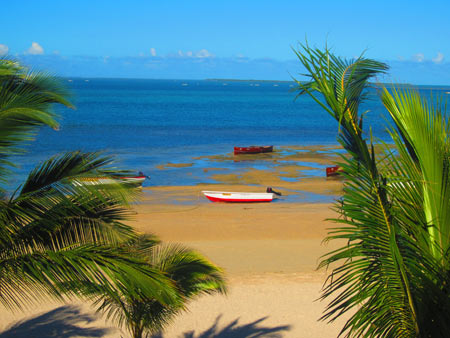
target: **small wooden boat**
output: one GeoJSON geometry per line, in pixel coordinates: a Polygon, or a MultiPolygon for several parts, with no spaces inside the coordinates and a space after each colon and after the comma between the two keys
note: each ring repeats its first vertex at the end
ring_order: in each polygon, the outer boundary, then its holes
{"type": "Polygon", "coordinates": [[[336,166],[327,167],[326,170],[326,176],[328,177],[332,176],[336,176],[340,174],[341,173],[343,169],[338,165],[334,165],[336,166]]]}
{"type": "Polygon", "coordinates": [[[138,186],[142,185],[146,178],[150,178],[141,172],[136,176],[118,177],[86,177],[78,179],[78,183],[81,184],[97,185],[100,184],[112,184],[123,183],[130,184],[138,186]]]}
{"type": "Polygon", "coordinates": [[[271,152],[273,151],[273,147],[272,145],[270,146],[259,146],[239,147],[234,147],[234,153],[235,155],[242,154],[254,154],[271,152]]]}
{"type": "Polygon", "coordinates": [[[210,201],[215,202],[225,202],[244,203],[267,202],[271,202],[274,198],[275,192],[258,193],[240,192],[233,192],[211,191],[201,191],[210,201]]]}

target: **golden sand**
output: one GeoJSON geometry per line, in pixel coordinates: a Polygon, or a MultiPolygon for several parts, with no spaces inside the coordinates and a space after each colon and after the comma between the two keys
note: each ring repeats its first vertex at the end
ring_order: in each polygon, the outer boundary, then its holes
{"type": "MultiPolygon", "coordinates": [[[[343,324],[343,320],[330,324],[317,321],[324,309],[326,303],[316,301],[326,277],[326,272],[316,270],[320,257],[338,246],[334,242],[327,246],[322,243],[332,223],[324,220],[337,216],[330,209],[331,203],[300,203],[293,201],[293,196],[300,193],[312,192],[326,196],[340,195],[343,182],[322,177],[305,177],[304,171],[333,161],[337,157],[332,154],[333,147],[312,147],[283,147],[287,153],[283,156],[276,152],[258,157],[276,165],[266,169],[257,169],[248,167],[237,173],[218,173],[221,162],[235,160],[232,155],[208,157],[214,166],[205,170],[216,180],[218,184],[200,184],[193,186],[157,186],[143,189],[143,201],[135,206],[136,216],[132,224],[138,231],[155,234],[165,242],[180,243],[198,250],[225,270],[229,284],[228,296],[203,296],[189,305],[189,312],[180,315],[162,337],[305,337],[336,337],[343,324]],[[266,186],[272,186],[284,194],[277,202],[257,204],[235,204],[211,203],[201,194],[201,190],[244,191],[264,191],[266,186]],[[308,162],[296,165],[293,161],[308,162]],[[294,179],[288,182],[285,177],[294,179]]],[[[47,333],[65,329],[78,330],[78,336],[127,337],[126,333],[113,328],[102,319],[94,316],[88,305],[76,302],[61,308],[61,304],[47,304],[17,315],[1,310],[0,329],[6,329],[17,323],[14,336],[43,336],[47,333]],[[35,320],[41,324],[33,326],[33,318],[38,315],[44,316],[35,320]]],[[[169,163],[159,169],[163,169],[183,166],[169,163]]]]}
{"type": "MultiPolygon", "coordinates": [[[[194,337],[210,332],[227,337],[245,337],[244,333],[266,332],[268,337],[336,337],[344,321],[339,321],[331,325],[318,321],[326,303],[316,302],[327,273],[316,270],[320,256],[337,247],[335,243],[328,245],[321,244],[331,223],[323,220],[336,216],[330,209],[330,204],[301,204],[291,203],[247,204],[203,203],[199,201],[194,205],[173,205],[150,203],[138,206],[135,227],[139,231],[156,233],[163,241],[179,243],[197,249],[225,270],[229,281],[230,289],[228,296],[205,296],[191,304],[188,313],[181,315],[169,329],[164,337],[182,337],[194,331],[194,337]]],[[[167,189],[174,196],[180,196],[181,192],[172,187],[167,189]]],[[[195,195],[195,186],[190,194],[195,195]]]]}

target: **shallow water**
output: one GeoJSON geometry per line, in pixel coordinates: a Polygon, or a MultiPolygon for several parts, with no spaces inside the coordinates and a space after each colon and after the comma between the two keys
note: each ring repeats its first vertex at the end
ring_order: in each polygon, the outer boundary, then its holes
{"type": "MultiPolygon", "coordinates": [[[[166,80],[92,79],[88,82],[80,78],[67,83],[73,93],[73,102],[77,108],[73,110],[57,107],[57,111],[61,116],[61,129],[57,132],[48,128],[42,129],[27,155],[13,160],[20,165],[10,183],[10,188],[16,187],[33,167],[49,156],[71,150],[102,151],[115,156],[119,167],[145,172],[153,178],[144,185],[179,185],[205,183],[212,183],[208,169],[217,166],[212,159],[196,157],[217,155],[230,156],[234,146],[259,145],[274,145],[276,150],[279,146],[294,145],[336,145],[337,123],[307,95],[294,100],[296,93],[292,92],[292,83],[276,82],[245,82],[166,80]],[[193,163],[193,167],[160,169],[156,167],[169,163],[193,163]]],[[[374,89],[369,92],[370,99],[360,110],[367,111],[365,127],[371,125],[374,135],[386,140],[387,135],[384,131],[383,108],[374,89]]],[[[264,169],[271,163],[252,158],[248,161],[222,161],[219,167],[224,171],[242,170],[248,167],[264,169]]],[[[312,170],[304,174],[310,176],[322,175],[321,170],[312,170]]],[[[450,88],[438,88],[434,93],[447,92],[450,88]]],[[[293,151],[285,149],[284,156],[293,151]]],[[[429,93],[429,89],[424,89],[424,94],[429,93]]],[[[324,168],[314,163],[315,168],[324,168]]]]}

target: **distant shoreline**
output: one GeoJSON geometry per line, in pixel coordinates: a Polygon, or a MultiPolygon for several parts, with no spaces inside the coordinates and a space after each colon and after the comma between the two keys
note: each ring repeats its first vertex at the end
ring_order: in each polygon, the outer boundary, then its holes
{"type": "MultiPolygon", "coordinates": [[[[290,80],[279,80],[257,79],[243,79],[221,78],[190,79],[183,79],[181,78],[177,79],[173,78],[169,79],[159,78],[139,78],[117,77],[97,77],[61,76],[60,78],[64,80],[118,80],[149,81],[195,81],[218,82],[225,82],[248,83],[252,82],[267,83],[294,84],[297,82],[290,80]]],[[[376,83],[374,82],[370,84],[377,87],[384,86],[390,88],[394,86],[397,88],[418,88],[422,90],[428,90],[426,89],[435,90],[443,89],[445,90],[450,89],[450,85],[421,85],[406,83],[376,83]]],[[[305,82],[304,80],[299,82],[305,82]]]]}
{"type": "Polygon", "coordinates": [[[238,82],[261,82],[280,83],[290,83],[294,84],[296,83],[295,81],[285,80],[267,80],[247,79],[233,79],[211,78],[206,78],[208,79],[204,79],[204,81],[217,81],[238,82]]]}

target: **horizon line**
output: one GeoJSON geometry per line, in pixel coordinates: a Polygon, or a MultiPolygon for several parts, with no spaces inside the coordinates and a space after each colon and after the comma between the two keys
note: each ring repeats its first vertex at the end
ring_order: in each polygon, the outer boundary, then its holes
{"type": "MultiPolygon", "coordinates": [[[[56,75],[57,78],[66,79],[70,80],[73,79],[79,79],[88,80],[93,79],[116,80],[142,80],[165,81],[207,81],[211,82],[216,81],[241,82],[256,82],[287,83],[291,83],[295,84],[297,82],[293,80],[283,80],[261,79],[248,79],[226,78],[207,78],[199,79],[177,78],[148,78],[126,77],[115,77],[93,76],[89,77],[83,76],[62,76],[56,75]]],[[[445,85],[435,84],[437,85],[425,84],[414,84],[410,83],[390,82],[370,82],[370,84],[377,86],[382,85],[392,87],[392,86],[407,87],[413,87],[417,86],[426,87],[421,89],[425,89],[428,87],[432,87],[435,89],[443,88],[444,89],[450,88],[450,84],[445,85]]],[[[301,82],[307,82],[305,81],[298,81],[301,82]]]]}

